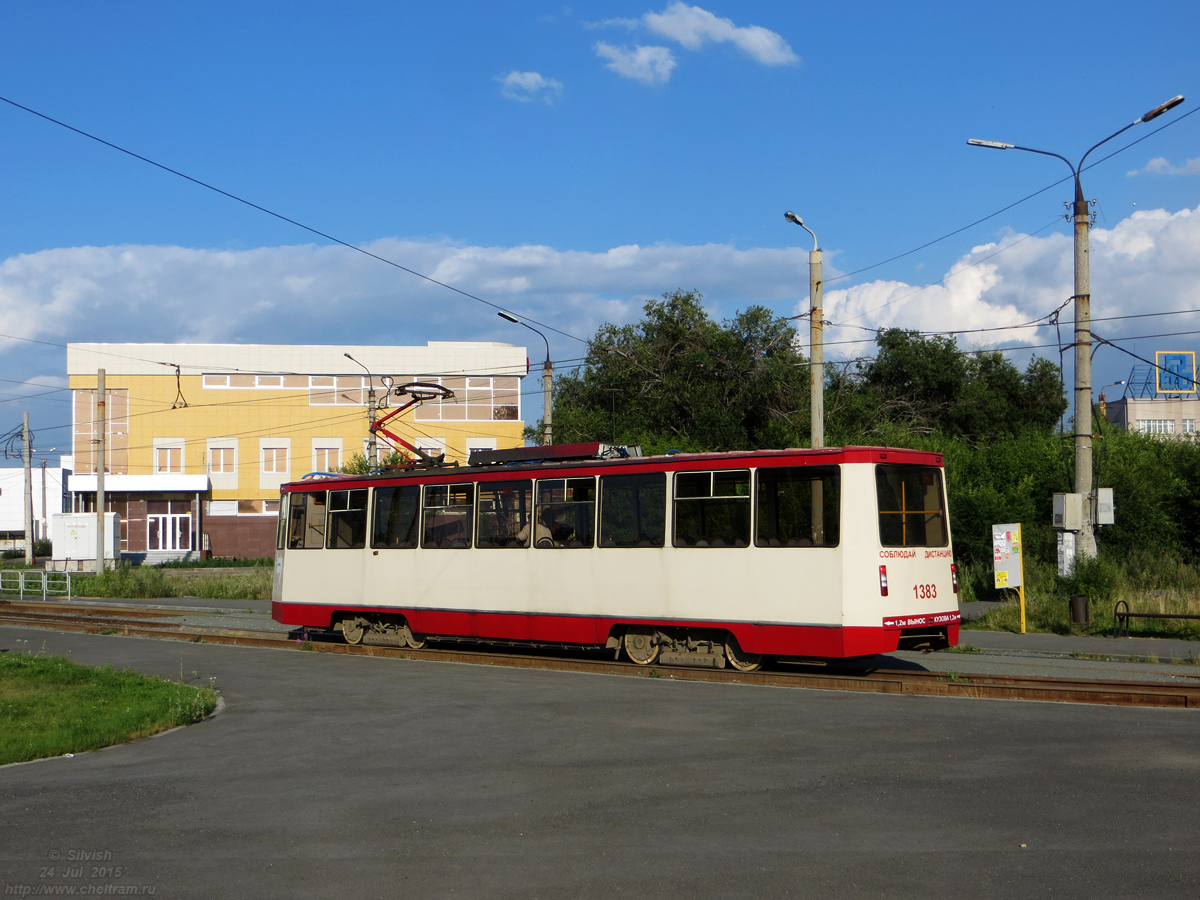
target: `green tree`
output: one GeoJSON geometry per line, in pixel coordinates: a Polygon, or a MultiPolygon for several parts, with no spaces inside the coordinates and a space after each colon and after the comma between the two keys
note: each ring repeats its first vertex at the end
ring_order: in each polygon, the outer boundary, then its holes
{"type": "Polygon", "coordinates": [[[649,451],[680,450],[721,450],[792,446],[808,442],[808,367],[797,347],[796,332],[789,322],[756,305],[719,324],[704,311],[700,293],[676,290],[646,304],[641,322],[619,327],[607,323],[595,333],[583,367],[560,378],[555,388],[554,427],[556,442],[611,441],[640,444],[649,451]]]}

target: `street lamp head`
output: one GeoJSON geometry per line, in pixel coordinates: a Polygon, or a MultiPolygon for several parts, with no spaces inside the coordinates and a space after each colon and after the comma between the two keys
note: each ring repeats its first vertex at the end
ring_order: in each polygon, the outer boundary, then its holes
{"type": "Polygon", "coordinates": [[[785,219],[790,222],[799,226],[804,227],[804,224],[801,218],[791,211],[787,211],[785,214],[785,219]]]}
{"type": "Polygon", "coordinates": [[[972,146],[976,146],[1000,150],[1013,149],[1015,145],[999,142],[990,141],[978,139],[968,139],[967,143],[972,146]]]}
{"type": "Polygon", "coordinates": [[[1133,124],[1148,122],[1176,107],[1184,101],[1184,95],[1177,95],[1144,115],[1133,124]]]}
{"type": "Polygon", "coordinates": [[[505,320],[515,324],[521,324],[520,320],[516,317],[504,311],[498,312],[498,316],[505,320]]]}

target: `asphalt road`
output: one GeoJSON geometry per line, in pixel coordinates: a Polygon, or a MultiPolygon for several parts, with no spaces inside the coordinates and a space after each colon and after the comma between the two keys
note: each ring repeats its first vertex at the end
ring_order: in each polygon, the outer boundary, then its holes
{"type": "Polygon", "coordinates": [[[1196,896],[1200,880],[1200,835],[1193,823],[1200,796],[1200,713],[1179,711],[855,694],[693,683],[224,647],[0,628],[0,651],[42,650],[199,681],[214,675],[228,705],[211,721],[131,745],[0,769],[0,883],[6,896],[74,884],[78,895],[114,895],[117,887],[154,886],[158,898],[501,897],[787,897],[888,898],[1196,896]]]}

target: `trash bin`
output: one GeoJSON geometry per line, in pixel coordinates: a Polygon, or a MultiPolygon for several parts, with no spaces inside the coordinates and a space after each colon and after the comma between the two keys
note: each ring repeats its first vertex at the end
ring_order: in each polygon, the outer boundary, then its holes
{"type": "Polygon", "coordinates": [[[1087,597],[1083,595],[1077,595],[1070,598],[1071,622],[1074,625],[1088,624],[1090,620],[1088,601],[1087,597]]]}

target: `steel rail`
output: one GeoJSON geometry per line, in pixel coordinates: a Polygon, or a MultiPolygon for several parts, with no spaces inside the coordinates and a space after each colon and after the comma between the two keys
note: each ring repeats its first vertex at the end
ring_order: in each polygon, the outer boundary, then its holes
{"type": "MultiPolygon", "coordinates": [[[[357,656],[664,679],[668,680],[905,695],[1037,701],[1166,708],[1200,708],[1200,684],[1106,680],[1076,680],[1034,676],[1009,676],[901,671],[876,669],[853,672],[740,672],[735,670],[680,667],[642,666],[627,662],[441,648],[417,650],[376,645],[355,645],[298,638],[294,634],[270,632],[119,620],[121,616],[44,614],[39,611],[14,610],[10,604],[0,603],[0,626],[43,628],[65,632],[101,633],[210,644],[296,650],[357,656]]],[[[124,613],[126,608],[90,606],[88,612],[124,613]]]]}

